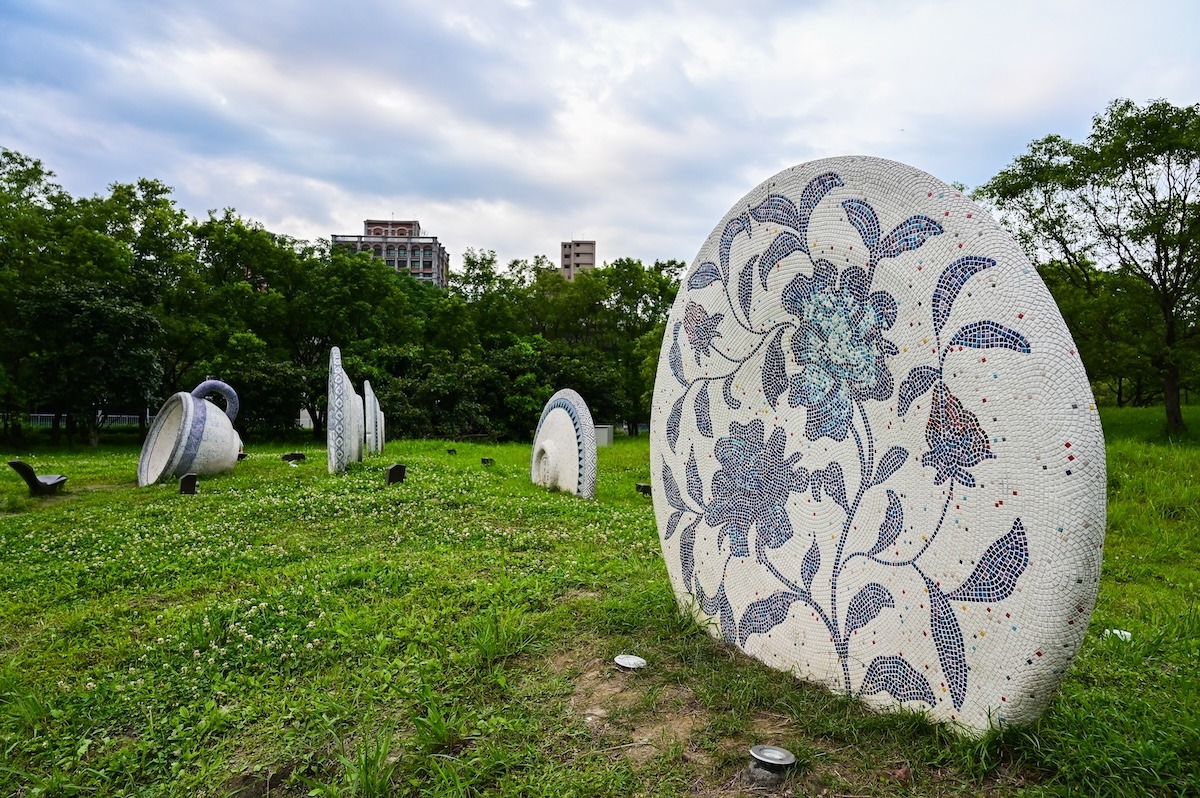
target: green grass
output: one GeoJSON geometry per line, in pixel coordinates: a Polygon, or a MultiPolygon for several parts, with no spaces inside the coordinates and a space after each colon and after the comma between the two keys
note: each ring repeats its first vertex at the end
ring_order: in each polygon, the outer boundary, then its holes
{"type": "Polygon", "coordinates": [[[71,477],[64,497],[31,500],[14,472],[0,483],[0,795],[445,795],[722,795],[738,790],[747,745],[770,740],[800,756],[786,787],[797,793],[872,795],[1200,794],[1200,451],[1189,440],[1165,442],[1149,414],[1124,409],[1103,414],[1109,438],[1109,526],[1100,596],[1088,637],[1057,699],[1035,725],[965,741],[915,715],[875,714],[820,689],[787,679],[714,640],[677,612],[661,559],[651,504],[633,485],[650,480],[645,438],[601,449],[597,502],[544,491],[528,482],[529,448],[475,444],[402,441],[339,477],[326,474],[323,448],[307,447],[308,461],[292,468],[278,457],[293,446],[248,446],[251,456],[231,474],[202,479],[197,496],[180,496],[176,483],[136,488],[136,447],[6,452],[71,477]],[[644,672],[619,673],[608,663],[625,650],[651,660],[644,672]],[[385,488],[383,470],[392,461],[409,465],[406,483],[385,488]],[[1131,631],[1131,643],[1102,635],[1108,627],[1131,631]]]}

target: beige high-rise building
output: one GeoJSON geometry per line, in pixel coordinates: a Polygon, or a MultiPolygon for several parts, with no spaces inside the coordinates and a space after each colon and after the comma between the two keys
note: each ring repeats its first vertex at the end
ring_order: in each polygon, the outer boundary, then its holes
{"type": "Polygon", "coordinates": [[[368,220],[364,221],[363,235],[331,235],[332,245],[351,247],[357,251],[370,252],[398,271],[407,271],[417,279],[433,283],[443,288],[447,287],[449,272],[449,255],[435,236],[422,236],[419,222],[415,220],[368,220]]]}
{"type": "Polygon", "coordinates": [[[595,268],[596,262],[596,242],[574,240],[562,242],[560,267],[562,275],[566,280],[572,280],[579,271],[595,268]]]}

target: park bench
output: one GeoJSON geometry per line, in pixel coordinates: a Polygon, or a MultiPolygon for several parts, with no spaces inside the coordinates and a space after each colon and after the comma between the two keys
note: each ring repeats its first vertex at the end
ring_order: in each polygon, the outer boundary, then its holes
{"type": "Polygon", "coordinates": [[[22,477],[29,487],[31,496],[47,496],[56,493],[68,479],[65,475],[37,475],[34,469],[28,464],[19,460],[12,460],[7,463],[22,477]]]}

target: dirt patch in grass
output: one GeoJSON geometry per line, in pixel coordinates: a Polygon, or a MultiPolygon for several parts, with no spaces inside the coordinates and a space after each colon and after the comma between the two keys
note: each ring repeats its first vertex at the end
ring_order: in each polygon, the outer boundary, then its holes
{"type": "Polygon", "coordinates": [[[599,600],[602,594],[598,591],[573,588],[564,592],[559,596],[559,600],[563,602],[571,602],[582,599],[593,600],[599,600]]]}
{"type": "Polygon", "coordinates": [[[619,671],[616,666],[599,658],[589,659],[580,669],[581,673],[574,679],[574,688],[570,702],[573,713],[583,718],[584,722],[594,728],[600,729],[605,720],[616,710],[628,708],[638,702],[644,694],[645,688],[636,681],[636,675],[619,671]]]}
{"type": "Polygon", "coordinates": [[[685,757],[700,765],[708,757],[690,745],[693,733],[707,724],[707,713],[701,705],[694,700],[690,691],[682,687],[672,687],[662,696],[648,716],[632,729],[631,734],[633,745],[623,751],[625,756],[635,762],[644,762],[656,755],[666,752],[677,746],[681,748],[685,757]]]}
{"type": "MultiPolygon", "coordinates": [[[[263,798],[269,795],[283,795],[284,786],[295,772],[306,773],[306,768],[302,763],[291,762],[264,767],[259,769],[245,772],[229,779],[222,785],[220,794],[238,798],[263,798]]],[[[303,790],[296,794],[303,794],[303,790]]]]}

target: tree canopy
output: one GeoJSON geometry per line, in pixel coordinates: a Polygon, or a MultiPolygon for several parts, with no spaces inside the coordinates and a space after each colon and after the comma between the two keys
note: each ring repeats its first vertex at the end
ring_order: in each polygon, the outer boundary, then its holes
{"type": "Polygon", "coordinates": [[[682,262],[651,264],[624,257],[567,281],[545,256],[498,265],[492,251],[468,249],[447,291],[398,272],[368,254],[278,235],[228,209],[195,221],[176,206],[169,187],[150,179],[110,186],[108,194],[71,198],[38,160],[0,149],[0,419],[5,437],[17,436],[27,412],[53,414],[54,434],[79,432],[95,443],[107,417],[120,413],[145,417],[176,391],[189,390],[205,378],[221,378],[236,389],[242,399],[238,425],[244,436],[294,429],[301,408],[315,421],[314,434],[323,437],[328,353],[337,344],[354,381],[371,380],[393,435],[529,439],[546,400],[559,388],[572,387],[585,396],[598,423],[626,423],[632,432],[650,419],[646,358],[656,358],[663,320],[676,294],[682,262]]]}
{"type": "Polygon", "coordinates": [[[1143,106],[1120,98],[1094,118],[1090,136],[1080,144],[1054,134],[1039,140],[978,191],[1001,210],[1036,262],[1042,263],[1076,337],[1089,344],[1084,360],[1093,376],[1137,382],[1147,375],[1157,379],[1169,433],[1182,432],[1181,395],[1192,369],[1200,326],[1200,104],[1180,107],[1159,99],[1143,106]]]}

